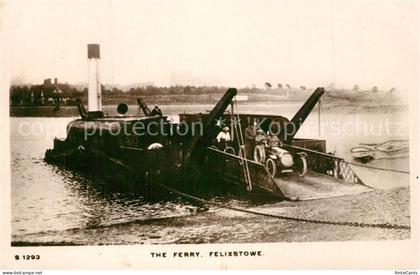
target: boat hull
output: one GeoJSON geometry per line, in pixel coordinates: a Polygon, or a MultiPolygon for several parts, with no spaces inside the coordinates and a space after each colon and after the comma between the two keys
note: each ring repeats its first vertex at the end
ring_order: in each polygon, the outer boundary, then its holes
{"type": "Polygon", "coordinates": [[[360,144],[359,146],[353,147],[350,151],[353,158],[361,161],[365,163],[375,159],[389,159],[407,157],[409,154],[409,148],[408,141],[402,140],[392,140],[379,144],[360,144]]]}

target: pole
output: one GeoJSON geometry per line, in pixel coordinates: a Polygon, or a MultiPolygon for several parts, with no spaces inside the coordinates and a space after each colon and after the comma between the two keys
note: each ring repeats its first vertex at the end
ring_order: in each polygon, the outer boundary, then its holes
{"type": "Polygon", "coordinates": [[[320,138],[321,134],[321,101],[319,101],[318,104],[318,135],[320,138]]]}
{"type": "Polygon", "coordinates": [[[233,103],[235,99],[233,99],[233,101],[231,103],[231,126],[230,124],[231,128],[231,140],[233,143],[235,136],[235,128],[236,126],[234,114],[234,103],[233,103]]]}
{"type": "Polygon", "coordinates": [[[102,106],[101,101],[100,73],[99,71],[100,53],[100,48],[99,44],[88,44],[88,71],[89,69],[88,76],[88,108],[89,112],[96,111],[101,111],[102,106]]]}

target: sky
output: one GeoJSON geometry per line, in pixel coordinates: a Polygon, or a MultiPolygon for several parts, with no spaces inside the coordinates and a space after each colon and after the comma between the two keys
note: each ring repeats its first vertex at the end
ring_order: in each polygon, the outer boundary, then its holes
{"type": "Polygon", "coordinates": [[[381,89],[399,88],[406,89],[417,89],[418,79],[418,3],[406,1],[344,1],[231,1],[176,0],[158,1],[9,1],[5,0],[1,7],[1,24],[4,67],[12,80],[20,79],[32,83],[42,83],[43,79],[57,77],[62,81],[73,83],[87,83],[87,43],[97,43],[101,44],[101,82],[122,85],[133,83],[150,82],[163,86],[170,85],[174,76],[187,76],[197,78],[197,84],[242,87],[256,85],[261,88],[265,82],[311,87],[324,86],[334,82],[336,87],[352,87],[357,83],[362,89],[377,86],[381,89]]]}

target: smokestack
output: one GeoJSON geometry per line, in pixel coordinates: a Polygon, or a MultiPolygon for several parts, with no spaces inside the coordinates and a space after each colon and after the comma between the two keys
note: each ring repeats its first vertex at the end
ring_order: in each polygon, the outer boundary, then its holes
{"type": "Polygon", "coordinates": [[[88,108],[89,112],[96,111],[101,111],[102,108],[101,99],[100,72],[99,73],[100,51],[100,44],[88,44],[88,75],[89,73],[88,82],[88,108]]]}

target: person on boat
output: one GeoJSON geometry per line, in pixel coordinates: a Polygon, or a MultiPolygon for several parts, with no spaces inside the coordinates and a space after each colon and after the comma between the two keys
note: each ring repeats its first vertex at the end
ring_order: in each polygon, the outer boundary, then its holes
{"type": "Polygon", "coordinates": [[[257,132],[255,139],[255,145],[253,155],[252,154],[254,161],[255,161],[259,163],[264,163],[265,159],[265,149],[267,145],[267,138],[263,130],[262,129],[258,129],[257,132]]]}
{"type": "Polygon", "coordinates": [[[219,149],[220,149],[224,150],[228,145],[228,144],[231,140],[230,134],[229,131],[229,127],[226,126],[222,128],[222,129],[219,133],[216,138],[216,140],[218,144],[219,149]]]}
{"type": "Polygon", "coordinates": [[[151,111],[151,115],[153,116],[158,115],[158,116],[162,116],[162,112],[158,106],[159,105],[155,105],[154,109],[151,111]]]}
{"type": "Polygon", "coordinates": [[[281,148],[282,144],[280,140],[277,135],[276,136],[273,132],[269,132],[269,134],[267,138],[267,144],[269,151],[271,151],[273,153],[278,153],[280,150],[280,146],[281,148]]]}
{"type": "Polygon", "coordinates": [[[263,130],[262,129],[258,129],[257,132],[255,139],[255,143],[258,145],[264,144],[265,146],[267,143],[267,137],[263,130]]]}
{"type": "Polygon", "coordinates": [[[246,157],[249,158],[252,156],[254,149],[255,143],[255,139],[257,132],[257,128],[256,126],[257,124],[254,120],[253,124],[252,122],[250,122],[245,130],[244,137],[245,135],[245,147],[246,157]]]}
{"type": "Polygon", "coordinates": [[[229,127],[225,126],[226,127],[223,127],[221,131],[219,133],[216,138],[217,142],[221,142],[226,141],[226,142],[231,140],[230,138],[229,127]]]}
{"type": "Polygon", "coordinates": [[[281,147],[281,143],[280,140],[277,135],[276,136],[273,132],[269,132],[269,134],[267,138],[267,145],[270,147],[281,147]]]}

